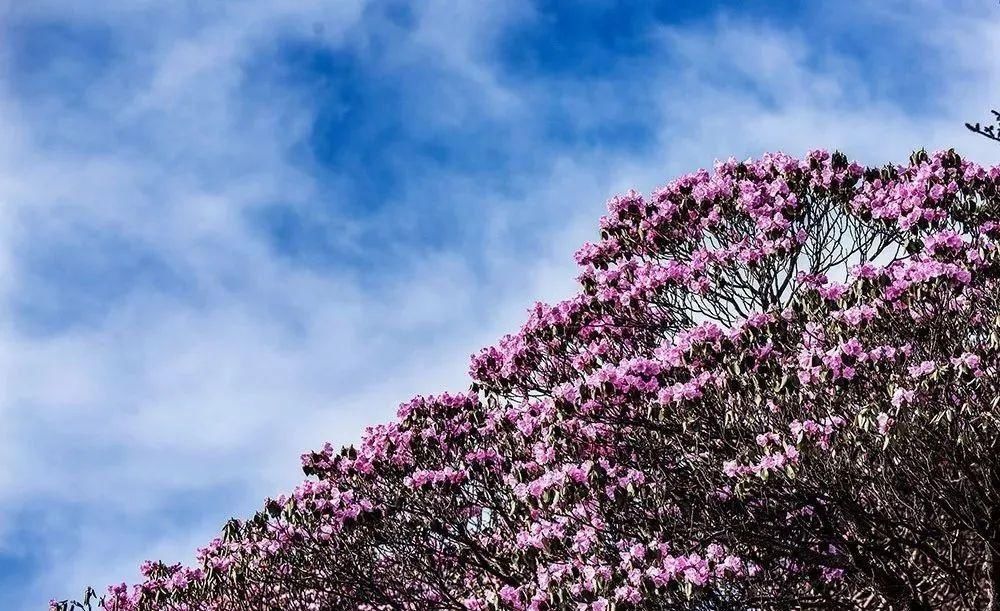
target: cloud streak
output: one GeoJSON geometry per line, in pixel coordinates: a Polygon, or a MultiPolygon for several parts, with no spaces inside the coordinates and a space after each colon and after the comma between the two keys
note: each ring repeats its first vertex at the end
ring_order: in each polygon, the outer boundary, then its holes
{"type": "Polygon", "coordinates": [[[705,14],[619,16],[641,43],[625,44],[586,20],[570,23],[556,8],[515,2],[500,6],[382,3],[219,3],[199,10],[180,4],[39,2],[6,7],[3,16],[0,165],[0,368],[0,588],[13,593],[12,608],[37,608],[52,595],[72,595],[82,585],[131,578],[145,556],[186,561],[229,515],[244,513],[298,479],[296,455],[327,440],[347,444],[413,394],[464,388],[467,355],[517,325],[524,308],[537,298],[554,299],[572,290],[571,251],[592,236],[603,198],[632,186],[645,190],[718,157],[828,146],[873,162],[902,159],[915,146],[954,146],[982,161],[998,161],[998,151],[961,131],[961,122],[984,113],[1000,73],[1000,55],[979,49],[998,40],[999,15],[944,12],[932,4],[916,4],[911,18],[873,4],[863,9],[873,27],[891,27],[921,59],[922,88],[906,85],[908,58],[851,43],[855,26],[832,19],[832,3],[795,17],[706,10],[705,14]],[[550,40],[575,35],[555,54],[550,40]]]}

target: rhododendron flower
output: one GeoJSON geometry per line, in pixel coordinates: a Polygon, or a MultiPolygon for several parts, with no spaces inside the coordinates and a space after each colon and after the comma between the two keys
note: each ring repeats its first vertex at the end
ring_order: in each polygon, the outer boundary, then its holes
{"type": "Polygon", "coordinates": [[[530,307],[524,326],[471,357],[469,391],[414,398],[398,407],[396,420],[367,428],[360,443],[337,451],[330,443],[301,457],[307,480],[247,520],[233,520],[198,554],[194,567],[144,562],[140,585],[110,587],[101,604],[106,611],[199,611],[239,609],[398,611],[450,610],[585,611],[734,608],[982,609],[1000,592],[995,553],[998,461],[1000,322],[1000,167],[982,168],[951,151],[915,153],[908,164],[865,168],[839,153],[813,151],[801,158],[777,152],[740,162],[732,159],[674,179],[647,197],[633,191],[610,199],[597,238],[577,251],[580,291],[561,302],[530,307]]]}

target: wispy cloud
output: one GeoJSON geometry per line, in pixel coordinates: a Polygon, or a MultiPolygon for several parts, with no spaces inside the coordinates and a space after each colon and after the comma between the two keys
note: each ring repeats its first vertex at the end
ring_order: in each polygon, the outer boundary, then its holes
{"type": "Polygon", "coordinates": [[[412,394],[464,388],[467,355],[515,326],[531,300],[556,298],[572,290],[571,252],[592,234],[604,197],[632,186],[647,190],[676,174],[727,156],[834,146],[872,163],[902,158],[915,146],[953,146],[984,161],[996,161],[1000,151],[964,133],[961,122],[985,112],[1000,75],[1000,54],[983,49],[1000,41],[1000,15],[979,7],[908,3],[906,13],[871,2],[848,21],[831,2],[794,13],[667,9],[628,14],[598,2],[568,12],[557,4],[304,2],[171,3],[39,1],[2,8],[0,103],[0,369],[0,585],[16,608],[37,608],[51,595],[71,595],[83,584],[131,578],[145,556],[184,560],[231,514],[244,514],[298,478],[297,455],[327,440],[346,444],[412,394]]]}

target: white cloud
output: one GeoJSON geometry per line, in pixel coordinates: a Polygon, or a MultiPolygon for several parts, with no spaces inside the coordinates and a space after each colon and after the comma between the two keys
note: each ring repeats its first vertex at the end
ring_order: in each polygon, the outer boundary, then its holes
{"type": "MultiPolygon", "coordinates": [[[[601,79],[560,92],[539,81],[512,87],[481,52],[502,23],[529,15],[521,6],[450,10],[451,4],[429,4],[412,40],[399,42],[393,62],[441,61],[448,75],[476,88],[480,105],[443,108],[440,121],[472,121],[480,112],[512,123],[511,137],[548,170],[511,181],[530,188],[524,196],[486,190],[469,178],[440,171],[423,178],[428,192],[482,207],[470,217],[489,225],[482,243],[460,249],[423,248],[372,278],[346,268],[317,270],[277,256],[244,221],[247,211],[280,199],[308,211],[311,202],[326,196],[288,155],[289,146],[309,129],[312,107],[288,102],[289,91],[270,91],[268,100],[237,100],[241,63],[284,30],[307,32],[322,22],[325,45],[348,44],[364,7],[351,3],[234,3],[192,14],[177,8],[120,2],[74,5],[72,20],[120,25],[137,54],[88,90],[88,105],[60,108],[59,126],[105,144],[99,152],[49,144],[51,103],[42,110],[24,105],[10,84],[0,94],[0,289],[4,298],[0,358],[4,381],[0,410],[0,550],[22,546],[20,512],[44,505],[71,506],[77,519],[41,512],[48,569],[18,594],[25,603],[132,576],[141,558],[186,559],[230,514],[244,514],[297,479],[297,454],[327,441],[355,441],[364,425],[386,420],[408,396],[464,388],[467,355],[517,325],[531,300],[566,295],[572,288],[571,252],[592,236],[603,198],[632,186],[645,189],[723,156],[827,146],[876,162],[902,159],[914,146],[956,146],[982,160],[1000,160],[1000,148],[965,134],[961,122],[984,114],[1000,70],[1000,53],[979,52],[975,39],[996,41],[997,20],[971,21],[923,6],[935,25],[914,30],[939,63],[955,62],[960,69],[942,72],[931,90],[942,112],[915,115],[866,80],[864,67],[833,51],[819,58],[805,34],[724,17],[694,29],[662,29],[663,61],[648,62],[649,74],[631,74],[646,105],[633,110],[662,118],[650,153],[590,146],[565,151],[516,126],[550,95],[591,125],[616,112],[605,100],[621,83],[601,79]],[[189,295],[148,289],[121,292],[95,320],[48,334],[27,333],[13,324],[17,295],[35,282],[26,254],[96,229],[124,239],[161,259],[192,288],[189,295]],[[247,104],[287,109],[241,123],[238,110],[247,104]],[[169,517],[188,498],[205,499],[182,519],[169,517]],[[525,217],[539,219],[527,235],[525,217]]],[[[16,7],[42,16],[67,15],[63,2],[38,2],[16,7]]],[[[336,217],[332,229],[350,236],[364,220],[336,217]]]]}

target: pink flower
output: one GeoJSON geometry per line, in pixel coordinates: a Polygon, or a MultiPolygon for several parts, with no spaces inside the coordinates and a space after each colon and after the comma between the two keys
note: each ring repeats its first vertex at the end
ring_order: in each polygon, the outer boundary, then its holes
{"type": "Polygon", "coordinates": [[[915,391],[901,388],[897,388],[893,393],[891,400],[891,404],[895,407],[901,407],[902,405],[912,403],[915,397],[915,391]]]}
{"type": "Polygon", "coordinates": [[[886,436],[895,422],[889,415],[884,412],[880,412],[876,418],[879,433],[886,436]]]}

